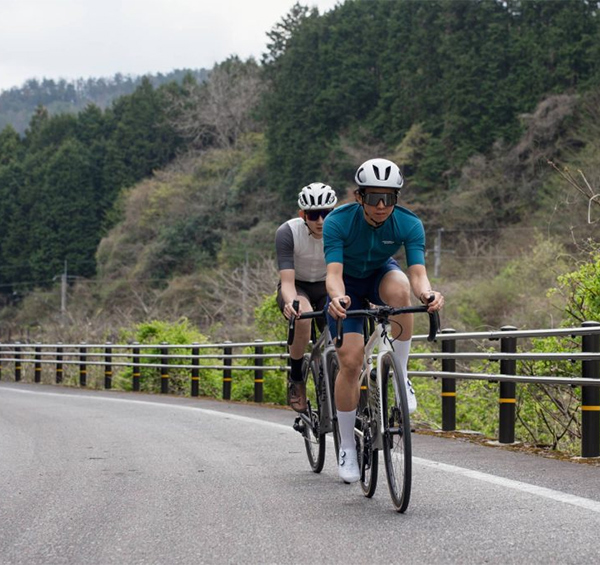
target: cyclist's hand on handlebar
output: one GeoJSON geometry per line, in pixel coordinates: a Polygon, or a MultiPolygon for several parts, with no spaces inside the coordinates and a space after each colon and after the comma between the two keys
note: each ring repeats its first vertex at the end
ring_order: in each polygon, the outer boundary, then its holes
{"type": "Polygon", "coordinates": [[[294,317],[298,318],[302,312],[301,307],[299,307],[296,311],[293,306],[293,302],[289,302],[284,305],[283,313],[286,318],[290,320],[293,316],[294,317]]]}
{"type": "Polygon", "coordinates": [[[439,291],[430,290],[422,293],[419,297],[422,303],[428,305],[428,312],[432,312],[440,310],[444,304],[444,297],[439,291]]]}
{"type": "Polygon", "coordinates": [[[337,297],[331,299],[328,309],[329,314],[335,319],[342,318],[342,319],[346,317],[346,310],[350,305],[351,301],[349,296],[346,295],[337,297]]]}

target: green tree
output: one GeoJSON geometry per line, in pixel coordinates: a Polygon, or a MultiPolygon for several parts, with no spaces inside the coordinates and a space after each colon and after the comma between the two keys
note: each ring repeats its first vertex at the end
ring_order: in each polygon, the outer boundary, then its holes
{"type": "Polygon", "coordinates": [[[11,126],[7,126],[0,134],[0,256],[0,293],[10,292],[10,273],[6,265],[7,259],[5,249],[7,237],[9,233],[11,219],[18,211],[17,195],[22,174],[21,161],[23,154],[23,145],[16,131],[11,126]]]}
{"type": "Polygon", "coordinates": [[[131,95],[118,99],[108,113],[108,124],[111,131],[107,141],[102,184],[105,201],[113,202],[121,189],[132,185],[137,181],[149,175],[169,162],[174,157],[180,141],[165,119],[166,103],[160,90],[155,90],[148,79],[144,79],[136,91],[131,95]]]}
{"type": "Polygon", "coordinates": [[[63,261],[68,260],[69,271],[76,275],[90,277],[95,273],[95,267],[93,257],[99,238],[98,220],[95,204],[89,152],[80,142],[71,139],[64,142],[56,152],[47,158],[44,169],[44,182],[32,187],[32,199],[29,217],[29,236],[28,263],[32,277],[37,281],[49,281],[63,270],[63,261]]]}
{"type": "Polygon", "coordinates": [[[110,131],[108,121],[101,109],[90,103],[85,109],[78,114],[76,138],[88,149],[90,160],[90,176],[94,190],[94,198],[98,215],[98,222],[103,225],[106,221],[106,215],[113,206],[115,201],[115,194],[105,190],[103,180],[103,172],[106,159],[107,141],[110,131]]]}
{"type": "Polygon", "coordinates": [[[0,133],[0,166],[8,165],[13,163],[21,158],[24,152],[24,148],[21,139],[15,129],[11,126],[6,126],[0,133]]]}
{"type": "Polygon", "coordinates": [[[285,52],[289,41],[307,17],[316,15],[316,9],[309,10],[309,8],[296,2],[289,12],[266,34],[269,40],[267,44],[267,53],[263,54],[262,60],[263,64],[272,66],[285,52]]]}

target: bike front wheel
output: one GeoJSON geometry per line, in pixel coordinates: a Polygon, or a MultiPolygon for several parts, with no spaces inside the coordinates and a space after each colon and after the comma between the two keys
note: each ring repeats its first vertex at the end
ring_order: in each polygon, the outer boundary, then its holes
{"type": "Polygon", "coordinates": [[[371,410],[365,405],[361,403],[357,415],[356,432],[355,430],[357,449],[357,453],[360,470],[360,484],[364,495],[370,499],[376,491],[378,472],[378,450],[374,448],[374,442],[376,423],[371,414],[371,410]]]}
{"type": "Polygon", "coordinates": [[[339,369],[339,362],[336,354],[331,354],[328,358],[327,365],[330,382],[330,386],[332,410],[332,429],[336,460],[339,464],[339,453],[340,441],[339,428],[335,406],[335,382],[339,369]]]}
{"type": "MultiPolygon", "coordinates": [[[[309,397],[310,407],[308,414],[310,421],[310,425],[305,424],[303,434],[307,456],[310,465],[313,472],[318,473],[322,471],[324,464],[326,449],[326,436],[321,430],[321,416],[322,412],[319,393],[320,389],[320,380],[323,378],[321,365],[317,363],[311,363],[308,368],[307,389],[307,396],[309,397]]],[[[305,356],[305,362],[309,361],[305,356]]]]}
{"type": "Polygon", "coordinates": [[[410,423],[404,377],[400,369],[400,362],[393,353],[389,352],[382,358],[382,381],[381,385],[383,426],[382,432],[384,459],[389,490],[395,509],[399,512],[405,512],[409,504],[411,491],[412,475],[412,457],[410,423]]]}

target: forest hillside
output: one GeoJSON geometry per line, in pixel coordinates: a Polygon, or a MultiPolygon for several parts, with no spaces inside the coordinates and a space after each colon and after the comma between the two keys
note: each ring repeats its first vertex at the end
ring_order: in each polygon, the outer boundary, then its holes
{"type": "Polygon", "coordinates": [[[559,276],[575,268],[595,248],[600,205],[589,201],[600,185],[600,28],[596,5],[585,0],[545,1],[448,0],[380,2],[348,0],[323,15],[299,4],[270,31],[262,61],[231,58],[216,65],[203,82],[192,76],[156,87],[147,79],[105,108],[92,105],[76,114],[53,114],[39,106],[23,134],[10,125],[0,132],[0,315],[0,330],[40,338],[115,339],[120,329],[151,319],[175,321],[185,317],[214,339],[255,337],[255,311],[276,288],[273,237],[278,224],[297,213],[295,201],[299,188],[318,179],[332,185],[344,199],[352,198],[354,169],[364,160],[377,155],[397,161],[408,179],[401,202],[423,218],[427,232],[428,268],[435,285],[448,296],[443,325],[460,329],[556,326],[566,310],[559,294],[547,295],[559,276]],[[67,309],[61,310],[59,277],[68,277],[67,309]],[[575,180],[593,193],[586,196],[564,177],[566,168],[575,180]]]}

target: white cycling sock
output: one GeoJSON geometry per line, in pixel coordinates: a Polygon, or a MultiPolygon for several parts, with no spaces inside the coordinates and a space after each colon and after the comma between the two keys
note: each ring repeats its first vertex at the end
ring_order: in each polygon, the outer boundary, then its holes
{"type": "Polygon", "coordinates": [[[411,346],[411,339],[405,341],[397,340],[393,342],[394,351],[399,355],[400,360],[402,364],[402,368],[404,369],[405,377],[408,378],[407,368],[408,364],[409,354],[411,346]]]}
{"type": "Polygon", "coordinates": [[[344,450],[356,450],[356,445],[354,435],[354,431],[356,415],[356,410],[344,411],[337,410],[337,414],[340,437],[340,448],[344,450]]]}
{"type": "Polygon", "coordinates": [[[417,406],[417,401],[415,392],[411,382],[409,381],[408,374],[408,361],[411,343],[410,339],[406,341],[394,341],[394,350],[398,355],[402,370],[403,370],[406,384],[408,408],[410,414],[415,413],[417,406]]]}

